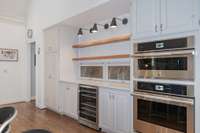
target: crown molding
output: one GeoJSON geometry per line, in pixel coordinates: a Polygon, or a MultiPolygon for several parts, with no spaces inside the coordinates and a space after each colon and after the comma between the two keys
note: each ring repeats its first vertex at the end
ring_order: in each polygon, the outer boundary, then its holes
{"type": "Polygon", "coordinates": [[[7,22],[13,22],[19,24],[25,24],[25,19],[21,18],[8,17],[4,16],[0,16],[0,21],[7,22]]]}

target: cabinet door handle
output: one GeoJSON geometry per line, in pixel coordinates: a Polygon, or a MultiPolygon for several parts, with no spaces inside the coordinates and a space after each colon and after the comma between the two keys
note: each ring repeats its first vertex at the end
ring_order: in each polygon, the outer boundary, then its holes
{"type": "Polygon", "coordinates": [[[200,25],[200,18],[198,21],[199,27],[200,25]]]}
{"type": "Polygon", "coordinates": [[[155,28],[155,32],[158,32],[158,25],[156,23],[155,28]]]}
{"type": "Polygon", "coordinates": [[[160,30],[163,31],[163,24],[160,24],[160,30]]]}

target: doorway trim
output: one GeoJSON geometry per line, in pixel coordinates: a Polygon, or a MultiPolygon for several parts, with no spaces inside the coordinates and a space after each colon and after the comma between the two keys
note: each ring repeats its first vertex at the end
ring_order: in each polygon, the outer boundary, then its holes
{"type": "MultiPolygon", "coordinates": [[[[28,44],[28,59],[27,57],[28,61],[28,73],[27,74],[28,78],[28,82],[27,85],[28,83],[27,96],[27,102],[30,102],[32,100],[31,91],[31,85],[32,83],[31,74],[32,76],[31,71],[32,71],[31,68],[31,46],[34,45],[35,45],[35,56],[37,56],[36,51],[37,53],[36,42],[34,41],[30,42],[28,44]]],[[[36,79],[37,81],[36,75],[36,71],[38,70],[35,70],[35,102],[37,103],[38,98],[37,97],[37,89],[36,82],[37,82],[36,79]]],[[[34,68],[37,69],[37,68],[38,67],[34,68]]],[[[37,66],[37,63],[36,64],[37,66]]]]}

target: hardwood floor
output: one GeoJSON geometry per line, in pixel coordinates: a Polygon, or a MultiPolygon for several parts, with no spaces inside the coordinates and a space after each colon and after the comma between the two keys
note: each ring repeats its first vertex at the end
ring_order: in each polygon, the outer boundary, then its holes
{"type": "Polygon", "coordinates": [[[12,128],[11,132],[14,133],[22,133],[22,132],[27,130],[30,129],[38,128],[47,129],[53,133],[97,133],[97,132],[84,126],[80,125],[79,124],[78,122],[70,118],[63,116],[60,115],[54,112],[47,110],[41,110],[36,108],[33,103],[17,103],[17,104],[10,105],[13,106],[18,110],[18,114],[16,118],[12,124],[12,128]]]}

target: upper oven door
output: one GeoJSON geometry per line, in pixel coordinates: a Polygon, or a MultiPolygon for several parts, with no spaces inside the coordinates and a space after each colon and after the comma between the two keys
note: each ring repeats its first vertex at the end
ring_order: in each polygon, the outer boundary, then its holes
{"type": "Polygon", "coordinates": [[[135,72],[135,76],[138,78],[151,78],[166,79],[170,79],[189,80],[193,80],[194,78],[194,73],[193,69],[194,63],[194,50],[183,50],[179,51],[174,51],[147,53],[135,54],[134,57],[135,57],[134,60],[135,68],[134,66],[135,72]]]}

